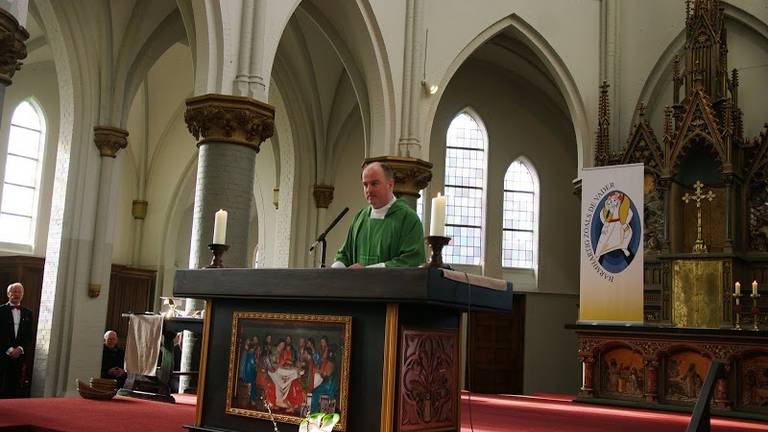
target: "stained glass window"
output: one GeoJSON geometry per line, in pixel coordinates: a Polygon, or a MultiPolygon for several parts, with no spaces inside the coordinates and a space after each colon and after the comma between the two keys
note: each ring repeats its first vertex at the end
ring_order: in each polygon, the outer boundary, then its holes
{"type": "Polygon", "coordinates": [[[533,174],[529,168],[523,161],[517,160],[510,165],[505,175],[504,184],[503,227],[502,252],[502,265],[506,267],[533,268],[535,264],[535,231],[537,226],[536,203],[537,186],[533,174]]]}
{"type": "Polygon", "coordinates": [[[42,116],[36,108],[28,101],[24,101],[17,106],[12,115],[9,137],[8,148],[0,209],[0,241],[11,243],[33,245],[38,196],[41,178],[41,168],[43,151],[44,121],[42,116]]]}
{"type": "Polygon", "coordinates": [[[451,244],[442,251],[446,262],[458,264],[480,265],[482,254],[483,207],[486,164],[485,152],[486,148],[486,134],[477,120],[465,111],[453,118],[447,133],[445,173],[445,193],[447,199],[445,235],[452,238],[451,244]]]}

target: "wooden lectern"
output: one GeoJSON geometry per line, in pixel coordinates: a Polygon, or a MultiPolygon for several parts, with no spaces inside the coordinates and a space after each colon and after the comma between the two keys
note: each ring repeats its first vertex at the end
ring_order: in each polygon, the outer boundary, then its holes
{"type": "Polygon", "coordinates": [[[173,296],[206,299],[206,307],[195,425],[186,426],[189,431],[274,431],[272,416],[281,431],[297,431],[297,423],[307,411],[335,410],[343,414],[336,430],[393,432],[397,431],[460,430],[459,333],[462,312],[470,310],[512,311],[512,283],[506,283],[506,289],[491,289],[457,280],[446,278],[442,270],[425,268],[391,269],[213,269],[177,271],[173,296]]]}

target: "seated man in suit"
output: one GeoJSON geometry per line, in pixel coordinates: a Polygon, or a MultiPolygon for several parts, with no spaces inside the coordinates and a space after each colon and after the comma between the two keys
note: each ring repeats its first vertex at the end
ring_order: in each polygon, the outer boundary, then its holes
{"type": "Polygon", "coordinates": [[[109,330],[104,335],[104,341],[101,371],[101,378],[115,379],[118,383],[118,387],[122,387],[126,380],[127,374],[124,368],[125,351],[117,346],[118,336],[114,330],[109,330]]]}
{"type": "Polygon", "coordinates": [[[13,283],[7,287],[8,302],[0,306],[0,398],[16,398],[28,396],[27,392],[29,375],[26,364],[27,355],[31,355],[34,341],[33,326],[33,318],[31,310],[24,308],[20,304],[24,294],[24,287],[19,283],[13,283]]]}

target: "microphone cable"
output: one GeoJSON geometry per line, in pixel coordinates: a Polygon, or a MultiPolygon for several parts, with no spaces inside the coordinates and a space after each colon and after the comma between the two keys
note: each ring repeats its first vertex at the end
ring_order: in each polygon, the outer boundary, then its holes
{"type": "MultiPolygon", "coordinates": [[[[474,432],[472,409],[472,388],[471,386],[472,382],[471,378],[472,376],[471,353],[472,351],[469,346],[471,339],[470,332],[471,334],[471,322],[472,318],[471,313],[471,286],[468,273],[464,271],[467,287],[467,343],[466,347],[467,361],[467,378],[468,398],[468,407],[470,431],[474,432]]],[[[461,425],[459,425],[459,429],[461,429],[461,425]]]]}

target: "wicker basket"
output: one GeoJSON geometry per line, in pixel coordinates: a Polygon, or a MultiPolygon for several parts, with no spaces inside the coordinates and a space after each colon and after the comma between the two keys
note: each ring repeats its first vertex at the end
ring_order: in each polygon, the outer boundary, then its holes
{"type": "Polygon", "coordinates": [[[117,388],[110,390],[99,389],[95,388],[90,385],[84,383],[77,379],[78,391],[81,397],[88,399],[105,400],[109,400],[113,398],[117,392],[117,388]]]}
{"type": "Polygon", "coordinates": [[[90,386],[93,388],[98,390],[113,391],[118,389],[118,385],[117,381],[113,379],[95,378],[90,378],[90,386]]]}

